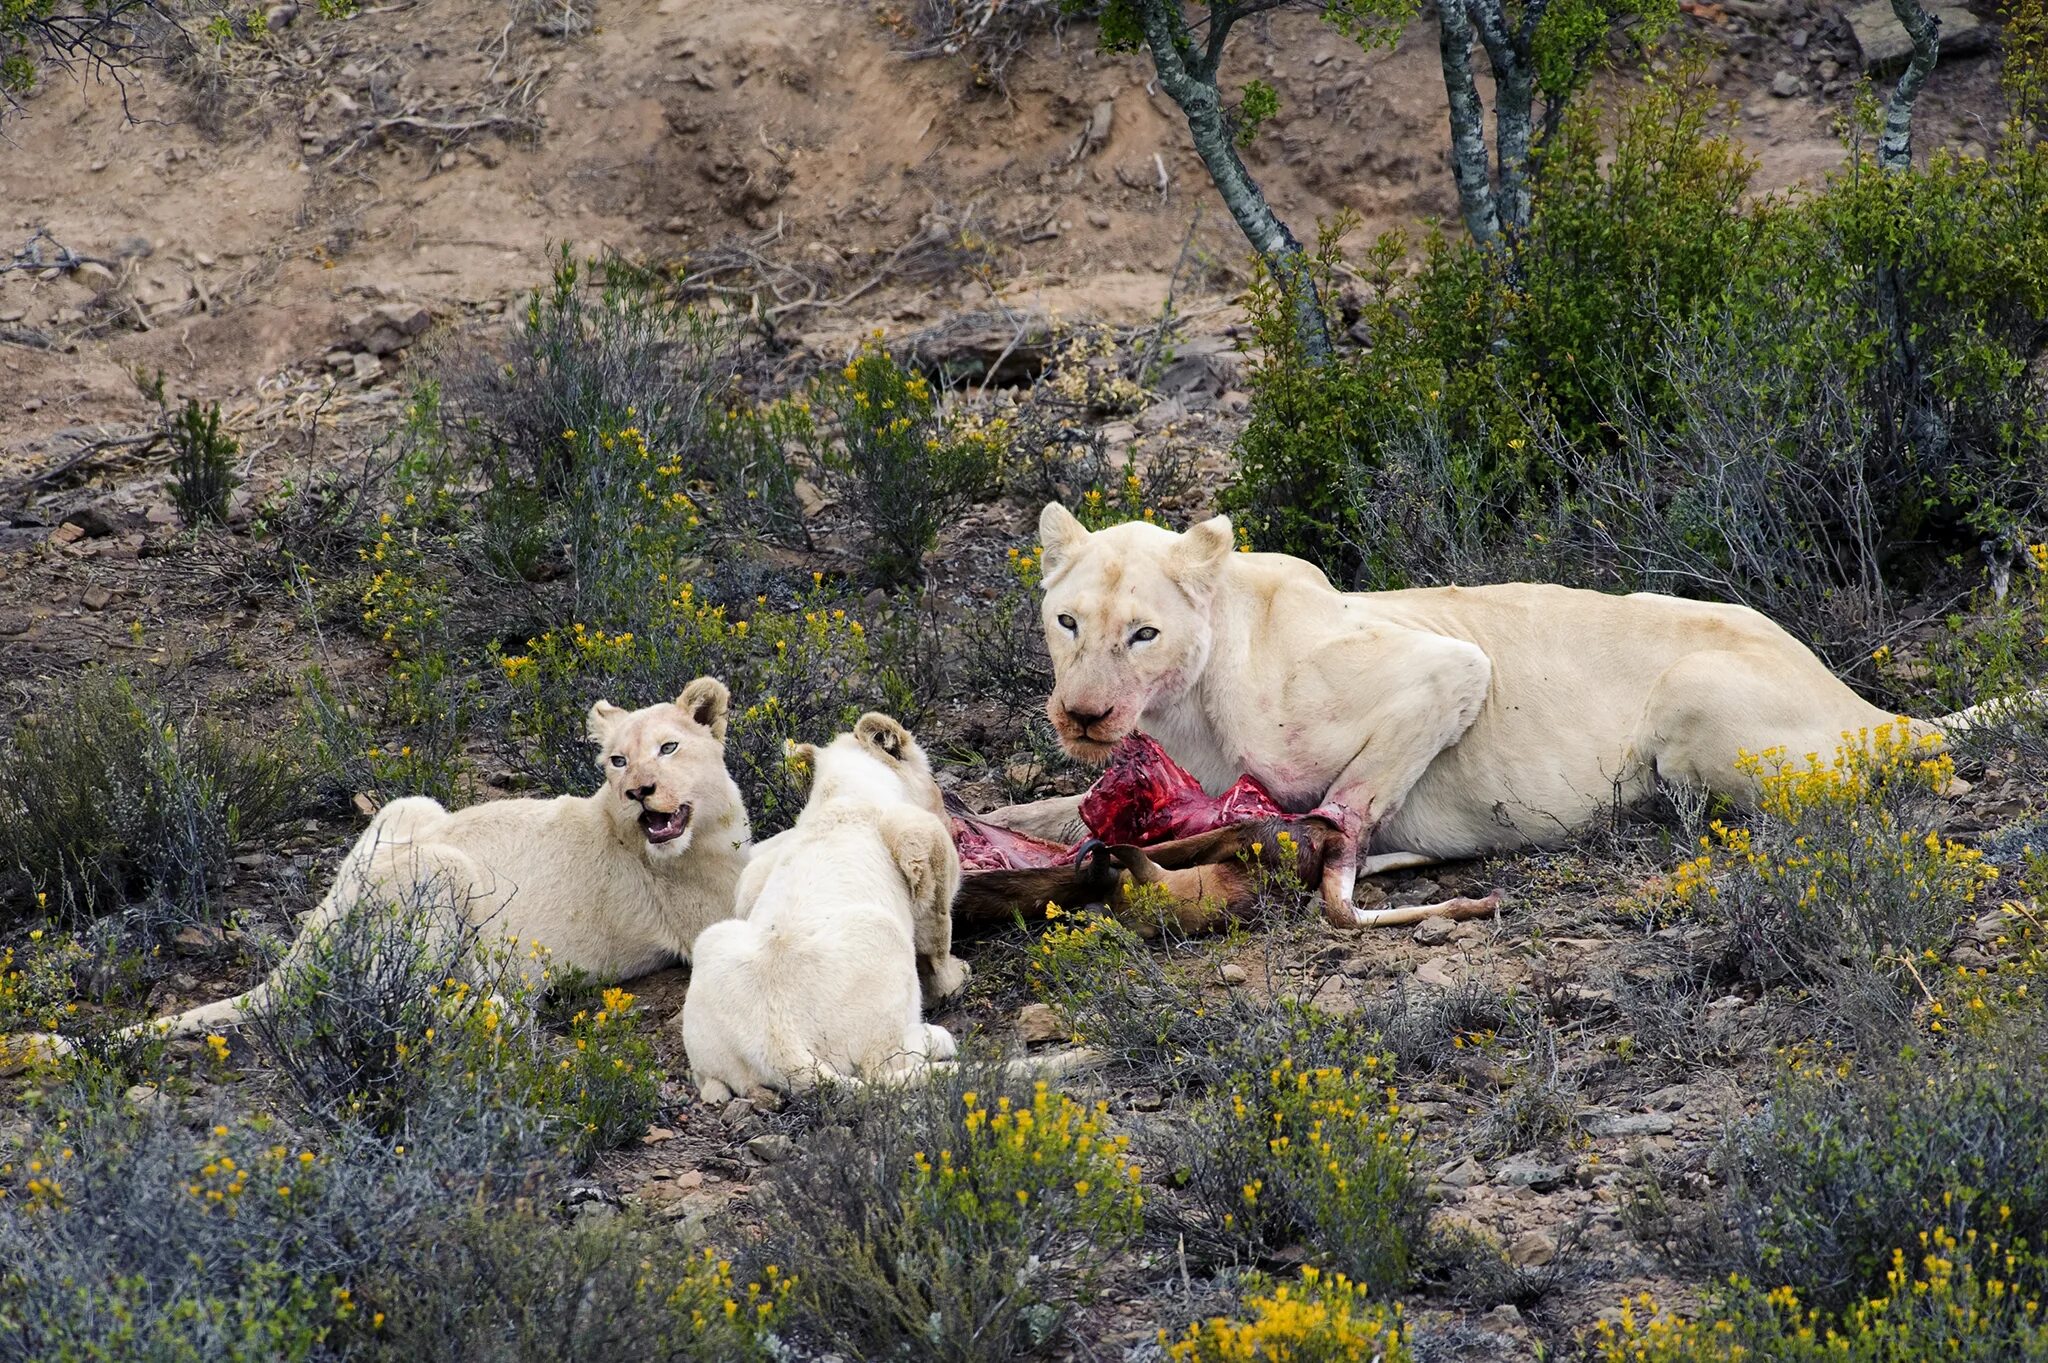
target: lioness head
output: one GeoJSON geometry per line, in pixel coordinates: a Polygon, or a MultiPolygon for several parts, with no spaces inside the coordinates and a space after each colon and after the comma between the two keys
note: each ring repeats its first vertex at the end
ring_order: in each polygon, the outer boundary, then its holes
{"type": "Polygon", "coordinates": [[[1042,620],[1056,678],[1046,711],[1065,749],[1080,760],[1103,762],[1115,743],[1136,729],[1148,708],[1177,699],[1199,678],[1208,660],[1212,638],[1210,609],[1234,543],[1229,518],[1220,515],[1178,534],[1148,522],[1129,522],[1092,533],[1056,501],[1043,508],[1039,530],[1044,551],[1042,620]]]}
{"type": "Polygon", "coordinates": [[[741,797],[724,764],[729,692],[716,678],[701,677],[689,683],[674,703],[661,703],[629,712],[600,698],[588,711],[588,736],[598,747],[597,762],[613,798],[607,804],[620,839],[642,842],[650,859],[676,858],[688,849],[698,825],[723,823],[734,813],[743,813],[741,797]]]}
{"type": "Polygon", "coordinates": [[[909,730],[892,717],[876,711],[864,714],[850,733],[842,734],[822,748],[809,744],[789,744],[789,754],[799,769],[810,772],[809,802],[850,798],[874,805],[911,803],[944,817],[944,799],[932,774],[928,758],[909,730]]]}

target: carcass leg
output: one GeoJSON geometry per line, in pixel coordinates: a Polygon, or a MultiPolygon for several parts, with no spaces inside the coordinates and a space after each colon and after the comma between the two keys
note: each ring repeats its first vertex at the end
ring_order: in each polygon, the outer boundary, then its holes
{"type": "Polygon", "coordinates": [[[1502,896],[1498,889],[1481,898],[1457,897],[1433,904],[1361,911],[1351,902],[1361,868],[1367,874],[1428,864],[1437,860],[1420,854],[1394,853],[1375,858],[1362,853],[1372,830],[1364,816],[1347,807],[1341,807],[1340,839],[1325,861],[1322,884],[1324,916],[1331,926],[1346,929],[1413,924],[1434,917],[1464,919],[1491,916],[1499,907],[1502,896]]]}

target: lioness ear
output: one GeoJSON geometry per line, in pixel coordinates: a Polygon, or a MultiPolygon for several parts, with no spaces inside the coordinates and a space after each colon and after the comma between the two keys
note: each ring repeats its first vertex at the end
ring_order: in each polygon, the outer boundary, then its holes
{"type": "Polygon", "coordinates": [[[707,729],[715,740],[723,744],[727,735],[730,696],[727,686],[717,678],[704,676],[690,682],[675,702],[694,722],[707,729]]]}
{"type": "Polygon", "coordinates": [[[879,750],[892,759],[900,760],[914,741],[908,730],[891,716],[878,712],[868,712],[861,717],[854,731],[858,740],[879,750]]]}
{"type": "MultiPolygon", "coordinates": [[[[598,699],[587,713],[586,733],[588,740],[601,746],[607,742],[612,725],[626,711],[604,699],[598,699]]],[[[602,766],[603,759],[601,754],[598,761],[602,766]]]]}
{"type": "Polygon", "coordinates": [[[806,795],[815,777],[817,756],[817,749],[813,745],[785,739],[784,748],[784,762],[796,784],[806,795]]]}
{"type": "Polygon", "coordinates": [[[1191,527],[1179,537],[1167,557],[1166,570],[1170,578],[1194,599],[1203,600],[1213,593],[1233,549],[1233,531],[1228,515],[1219,515],[1191,527]]]}
{"type": "Polygon", "coordinates": [[[1043,574],[1047,581],[1056,574],[1079,548],[1090,538],[1090,531],[1058,501],[1046,503],[1041,513],[1039,528],[1040,540],[1044,551],[1043,574]]]}

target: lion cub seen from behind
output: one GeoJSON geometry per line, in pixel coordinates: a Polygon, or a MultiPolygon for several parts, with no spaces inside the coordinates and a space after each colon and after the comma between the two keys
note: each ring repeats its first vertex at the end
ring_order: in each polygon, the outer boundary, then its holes
{"type": "Polygon", "coordinates": [[[823,749],[798,744],[791,753],[814,773],[807,803],[792,828],[759,845],[737,888],[736,919],[708,927],[698,941],[680,1027],[703,1101],[716,1104],[757,1086],[785,1092],[807,1088],[822,1078],[900,1079],[956,1052],[951,1034],[922,1020],[921,972],[928,975],[934,999],[958,991],[970,969],[951,954],[951,904],[962,877],[949,823],[926,756],[910,733],[890,716],[871,712],[823,749]]]}
{"type": "Polygon", "coordinates": [[[749,854],[751,835],[743,799],[724,762],[729,690],[715,677],[691,681],[676,700],[629,712],[600,699],[588,713],[588,732],[606,782],[590,796],[488,801],[451,813],[427,797],[398,798],[381,809],[340,866],[333,884],[277,971],[250,992],[138,1027],[186,1037],[239,1023],[309,951],[322,933],[362,904],[414,918],[429,935],[473,927],[482,943],[504,940],[541,946],[552,969],[578,969],[601,981],[632,978],[690,956],[701,931],[732,913],[734,891],[749,854]]]}

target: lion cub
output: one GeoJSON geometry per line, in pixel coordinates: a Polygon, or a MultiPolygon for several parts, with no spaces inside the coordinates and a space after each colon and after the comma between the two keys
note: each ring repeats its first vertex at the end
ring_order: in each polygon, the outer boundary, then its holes
{"type": "Polygon", "coordinates": [[[824,748],[796,745],[791,752],[814,772],[807,804],[792,828],[760,845],[738,886],[736,920],[714,924],[699,938],[681,1022],[686,1051],[705,1103],[717,1103],[758,1086],[786,1092],[806,1088],[821,1078],[900,1078],[956,1053],[947,1030],[922,1022],[921,966],[928,974],[935,999],[964,986],[970,968],[951,954],[951,903],[961,881],[959,860],[927,758],[911,734],[892,717],[871,712],[824,748]]]}
{"type": "Polygon", "coordinates": [[[588,730],[606,783],[590,796],[488,801],[452,813],[424,796],[398,799],[381,809],[342,864],[329,892],[312,914],[278,971],[247,993],[134,1029],[167,1029],[171,1036],[191,1036],[233,1025],[258,1008],[315,935],[360,904],[389,904],[391,911],[419,916],[429,932],[473,924],[484,939],[538,943],[556,970],[579,969],[601,981],[631,978],[689,956],[702,930],[731,914],[735,888],[749,856],[751,834],[741,794],[724,765],[729,690],[714,677],[691,681],[677,700],[629,712],[600,699],[588,713],[588,730]]]}

